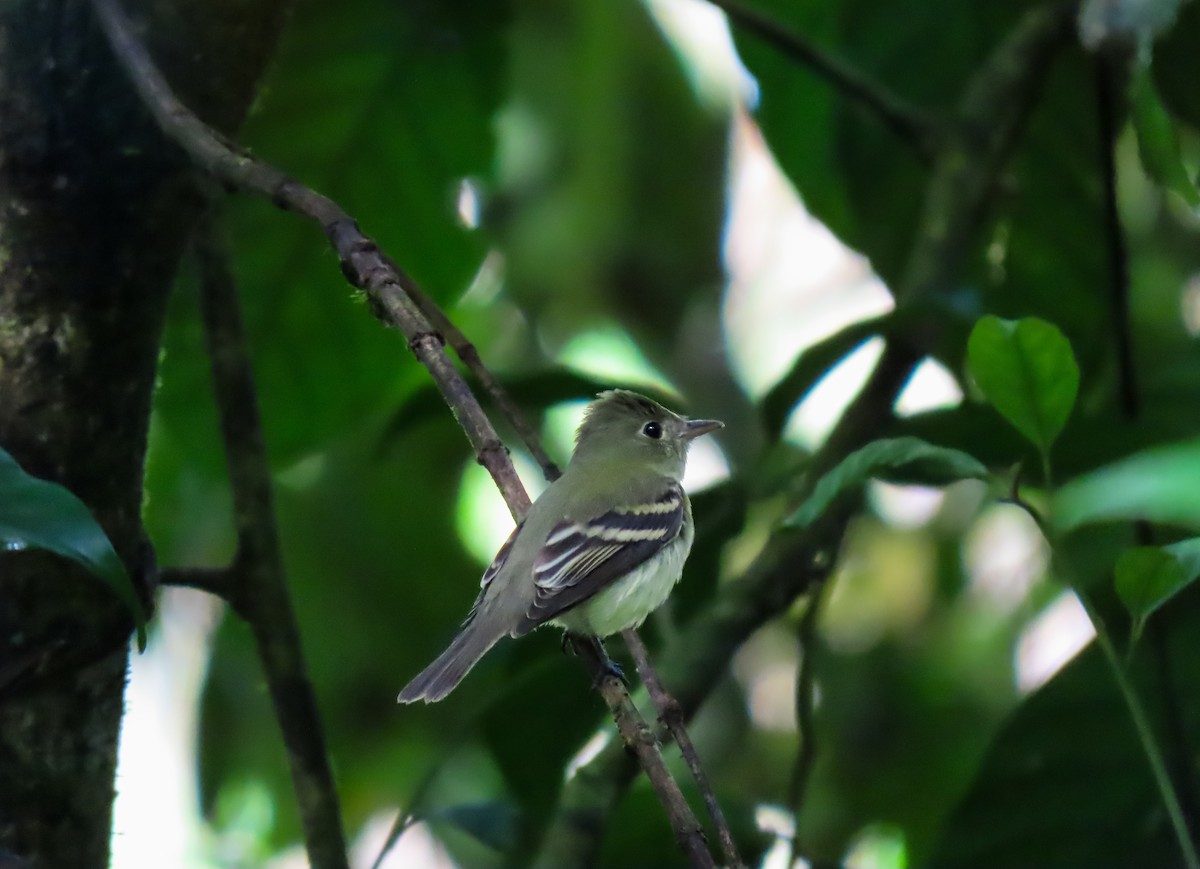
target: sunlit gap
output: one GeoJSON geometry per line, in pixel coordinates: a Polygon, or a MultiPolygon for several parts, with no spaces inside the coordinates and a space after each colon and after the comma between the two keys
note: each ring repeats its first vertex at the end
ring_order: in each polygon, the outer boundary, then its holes
{"type": "MultiPolygon", "coordinates": [[[[379,869],[457,869],[460,865],[433,832],[428,822],[419,822],[406,829],[379,865],[379,869]]],[[[373,814],[350,843],[349,864],[353,869],[369,869],[383,849],[396,818],[396,809],[373,814]]],[[[303,843],[296,843],[262,865],[262,869],[311,869],[303,843]]],[[[225,861],[220,866],[248,865],[246,861],[225,861]]]]}
{"type": "Polygon", "coordinates": [[[767,804],[760,804],[755,809],[755,822],[759,830],[773,837],[773,841],[765,853],[760,864],[761,869],[809,869],[810,865],[806,860],[800,859],[789,865],[788,859],[791,852],[791,841],[794,835],[795,824],[793,813],[783,807],[767,804]]]}
{"type": "MultiPolygon", "coordinates": [[[[489,564],[514,527],[512,516],[488,471],[472,459],[464,463],[455,518],[456,530],[466,551],[481,565],[489,564]]],[[[536,498],[547,486],[541,470],[526,452],[514,449],[510,455],[515,468],[531,498],[536,498]]]]}
{"type": "MultiPolygon", "coordinates": [[[[905,869],[908,865],[907,843],[903,831],[894,824],[874,823],[863,828],[854,837],[841,864],[848,869],[905,869]]],[[[785,808],[768,804],[761,804],[755,808],[755,821],[760,830],[774,837],[774,841],[765,854],[760,865],[762,869],[809,869],[811,863],[799,857],[792,865],[788,863],[795,826],[794,815],[785,808]]]]}
{"type": "Polygon", "coordinates": [[[1182,320],[1189,335],[1193,336],[1200,335],[1200,273],[1195,273],[1187,280],[1181,294],[1181,308],[1182,320]]]}
{"type": "Polygon", "coordinates": [[[669,43],[675,50],[699,103],[717,111],[725,110],[736,104],[757,105],[759,91],[757,82],[736,53],[727,20],[723,12],[704,0],[647,0],[647,6],[669,43]]]}
{"type": "Polygon", "coordinates": [[[915,530],[925,526],[937,515],[945,500],[945,490],[921,485],[902,485],[880,481],[872,481],[867,488],[868,501],[874,513],[887,524],[898,529],[915,530]]]}
{"type": "Polygon", "coordinates": [[[597,730],[592,736],[569,761],[565,770],[565,777],[568,781],[583,767],[598,756],[605,747],[613,738],[613,729],[606,725],[597,730]]]}
{"type": "Polygon", "coordinates": [[[1083,607],[1073,592],[1065,591],[1026,626],[1018,641],[1015,654],[1015,667],[1017,686],[1022,695],[1027,695],[1041,687],[1081,652],[1095,636],[1095,630],[1083,607]]]}
{"type": "Polygon", "coordinates": [[[465,178],[460,180],[456,198],[456,212],[461,225],[467,229],[477,229],[480,224],[481,200],[479,187],[475,181],[469,178],[465,178]]]}
{"type": "Polygon", "coordinates": [[[988,610],[1000,616],[1011,614],[1025,604],[1035,584],[1045,576],[1049,554],[1044,538],[1033,519],[1023,509],[1007,504],[996,504],[985,509],[967,533],[963,542],[963,560],[968,579],[967,595],[985,604],[988,610]]]}
{"type": "Polygon", "coordinates": [[[803,350],[852,323],[892,310],[892,298],[865,258],[849,250],[828,229],[806,211],[792,185],[779,168],[752,119],[743,110],[736,113],[732,146],[728,218],[726,227],[724,257],[730,280],[724,304],[724,320],[731,361],[736,377],[751,395],[761,395],[783,376],[803,350]]]}
{"type": "Polygon", "coordinates": [[[200,812],[196,761],[200,694],[209,662],[210,639],[224,609],[214,597],[187,589],[164,589],[160,594],[154,627],[145,653],[130,655],[130,671],[119,743],[110,863],[116,869],[156,869],[160,867],[197,867],[210,865],[203,859],[205,831],[200,812]]]}
{"type": "Polygon", "coordinates": [[[847,869],[906,869],[908,862],[906,840],[902,829],[893,824],[875,823],[864,828],[856,835],[847,851],[842,865],[847,869]]]}
{"type": "MultiPolygon", "coordinates": [[[[768,625],[751,636],[736,653],[732,663],[732,674],[743,687],[749,714],[756,728],[777,733],[796,733],[796,687],[799,665],[799,651],[793,626],[768,625]]],[[[820,705],[815,699],[814,706],[820,705]]]]}

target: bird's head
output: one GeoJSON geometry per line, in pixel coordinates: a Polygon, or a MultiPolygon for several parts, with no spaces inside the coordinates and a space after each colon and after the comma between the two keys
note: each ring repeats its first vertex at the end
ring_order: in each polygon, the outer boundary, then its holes
{"type": "Polygon", "coordinates": [[[724,427],[723,423],[715,420],[692,419],[676,414],[649,398],[627,390],[609,390],[601,393],[588,407],[577,433],[573,461],[611,461],[644,466],[647,470],[677,479],[682,477],[690,442],[697,437],[724,427]]]}

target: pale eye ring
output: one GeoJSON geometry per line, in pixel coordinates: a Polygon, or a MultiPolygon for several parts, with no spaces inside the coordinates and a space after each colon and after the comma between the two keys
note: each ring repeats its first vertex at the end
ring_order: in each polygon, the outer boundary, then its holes
{"type": "Polygon", "coordinates": [[[645,424],[642,429],[642,433],[646,436],[652,439],[657,440],[662,437],[663,431],[661,424],[656,421],[650,421],[645,424]]]}

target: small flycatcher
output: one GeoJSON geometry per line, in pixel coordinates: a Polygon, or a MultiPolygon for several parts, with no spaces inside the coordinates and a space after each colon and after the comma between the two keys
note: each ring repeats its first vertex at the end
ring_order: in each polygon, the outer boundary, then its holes
{"type": "Polygon", "coordinates": [[[399,702],[439,701],[452,691],[476,663],[502,636],[522,636],[542,624],[555,624],[572,633],[604,637],[638,625],[665,600],[679,579],[695,535],[689,501],[680,484],[691,440],[724,426],[717,420],[689,420],[634,392],[612,389],[601,394],[589,406],[576,436],[575,450],[566,471],[536,500],[524,521],[516,527],[482,577],[481,590],[468,617],[449,647],[401,691],[399,702]]]}

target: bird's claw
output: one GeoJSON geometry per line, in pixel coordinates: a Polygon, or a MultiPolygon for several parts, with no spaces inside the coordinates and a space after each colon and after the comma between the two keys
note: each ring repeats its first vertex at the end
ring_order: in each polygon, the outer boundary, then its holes
{"type": "Polygon", "coordinates": [[[615,677],[627,688],[631,687],[622,667],[609,656],[602,640],[595,638],[600,655],[600,669],[595,681],[594,687],[598,688],[601,681],[607,676],[615,677]]]}
{"type": "Polygon", "coordinates": [[[608,677],[613,677],[617,679],[627,688],[631,687],[630,683],[624,672],[623,668],[610,657],[601,638],[588,635],[579,635],[564,631],[561,640],[561,649],[564,654],[575,652],[574,640],[581,640],[586,643],[594,643],[594,647],[599,666],[593,682],[593,689],[599,689],[604,679],[608,677]]]}

